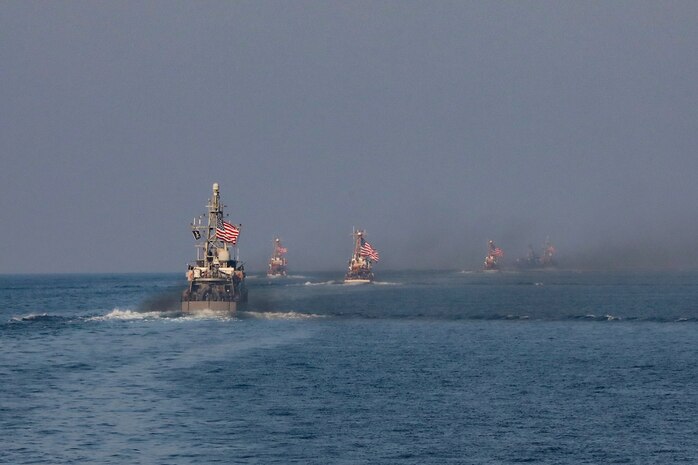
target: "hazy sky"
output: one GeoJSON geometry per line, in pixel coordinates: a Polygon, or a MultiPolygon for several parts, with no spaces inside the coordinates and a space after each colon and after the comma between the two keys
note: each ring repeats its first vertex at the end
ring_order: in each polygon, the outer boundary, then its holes
{"type": "Polygon", "coordinates": [[[243,225],[239,250],[249,270],[263,269],[278,233],[288,248],[292,270],[343,270],[350,255],[352,226],[363,227],[382,258],[376,269],[423,268],[479,269],[489,240],[493,238],[511,260],[525,254],[528,243],[538,246],[550,235],[562,260],[574,267],[692,267],[698,264],[698,2],[422,1],[368,1],[0,2],[0,273],[182,271],[195,252],[188,222],[203,211],[213,182],[218,182],[232,220],[243,225]]]}

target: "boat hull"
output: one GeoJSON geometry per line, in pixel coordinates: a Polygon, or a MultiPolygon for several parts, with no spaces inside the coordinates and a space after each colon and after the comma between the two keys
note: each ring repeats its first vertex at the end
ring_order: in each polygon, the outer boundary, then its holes
{"type": "Polygon", "coordinates": [[[232,316],[238,311],[238,302],[232,301],[181,301],[181,311],[184,313],[196,313],[208,311],[225,314],[232,316]]]}
{"type": "Polygon", "coordinates": [[[213,312],[233,316],[247,300],[247,289],[243,280],[238,282],[223,280],[196,280],[190,283],[190,287],[183,292],[181,300],[181,313],[213,312]]]}
{"type": "Polygon", "coordinates": [[[344,284],[369,284],[373,282],[373,280],[371,279],[358,279],[350,278],[344,280],[344,284]]]}

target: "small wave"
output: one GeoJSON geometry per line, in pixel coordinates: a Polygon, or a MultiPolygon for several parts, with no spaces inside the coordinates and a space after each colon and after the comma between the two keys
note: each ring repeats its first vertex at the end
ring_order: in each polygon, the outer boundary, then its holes
{"type": "Polygon", "coordinates": [[[49,316],[46,312],[42,314],[31,314],[23,316],[12,317],[10,321],[31,321],[41,319],[49,316]]]}
{"type": "Polygon", "coordinates": [[[43,313],[39,314],[30,314],[22,316],[15,316],[10,319],[11,322],[40,322],[57,321],[66,320],[67,318],[63,316],[54,315],[50,315],[47,313],[43,313]]]}
{"type": "Polygon", "coordinates": [[[320,318],[324,318],[326,315],[310,314],[291,311],[287,312],[266,312],[246,311],[244,312],[239,312],[240,316],[243,317],[268,320],[302,320],[320,318]]]}
{"type": "Polygon", "coordinates": [[[312,282],[308,281],[303,284],[306,286],[315,286],[330,285],[337,284],[337,282],[333,280],[329,281],[323,282],[312,282]]]}
{"type": "Polygon", "coordinates": [[[402,283],[396,282],[390,282],[374,281],[373,284],[376,285],[384,285],[388,286],[397,285],[402,285],[402,283]]]}
{"type": "Polygon", "coordinates": [[[586,315],[573,317],[573,318],[578,319],[583,319],[597,321],[619,321],[623,318],[620,317],[608,314],[603,315],[587,314],[586,315]]]}

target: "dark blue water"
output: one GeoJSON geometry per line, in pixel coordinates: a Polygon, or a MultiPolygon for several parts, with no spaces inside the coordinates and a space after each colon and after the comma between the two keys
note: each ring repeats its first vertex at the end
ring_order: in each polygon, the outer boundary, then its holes
{"type": "Polygon", "coordinates": [[[334,282],[342,274],[315,274],[283,280],[250,279],[250,306],[233,320],[204,315],[186,318],[171,310],[183,281],[181,275],[0,276],[0,464],[203,464],[222,463],[269,464],[501,464],[527,462],[549,464],[647,464],[698,463],[698,274],[562,273],[383,273],[376,285],[346,286],[334,282]]]}

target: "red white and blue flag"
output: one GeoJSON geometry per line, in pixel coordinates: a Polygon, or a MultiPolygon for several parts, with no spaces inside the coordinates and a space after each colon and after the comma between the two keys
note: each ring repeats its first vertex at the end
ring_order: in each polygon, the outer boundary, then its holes
{"type": "Polygon", "coordinates": [[[366,241],[362,238],[361,240],[360,253],[361,256],[367,257],[371,260],[377,262],[379,259],[379,253],[366,241]]]}
{"type": "Polygon", "coordinates": [[[216,237],[220,240],[227,243],[231,243],[232,245],[236,245],[238,236],[240,232],[239,228],[230,223],[227,222],[222,219],[222,215],[218,215],[216,229],[216,237]]]}

